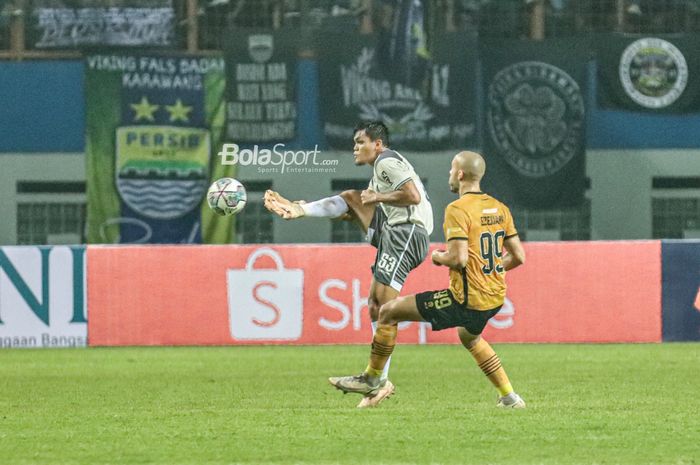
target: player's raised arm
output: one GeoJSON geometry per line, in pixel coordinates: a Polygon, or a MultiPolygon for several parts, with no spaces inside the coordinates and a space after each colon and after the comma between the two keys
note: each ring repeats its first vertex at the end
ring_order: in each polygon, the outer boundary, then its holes
{"type": "Polygon", "coordinates": [[[362,191],[361,197],[364,205],[366,205],[380,202],[394,206],[401,207],[412,205],[418,205],[421,200],[421,195],[413,180],[408,180],[397,190],[384,193],[380,193],[369,189],[362,191]]]}

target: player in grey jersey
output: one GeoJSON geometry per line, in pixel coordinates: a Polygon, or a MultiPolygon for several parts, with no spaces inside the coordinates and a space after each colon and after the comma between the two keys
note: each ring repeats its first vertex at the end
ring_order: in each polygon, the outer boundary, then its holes
{"type": "MultiPolygon", "coordinates": [[[[355,128],[353,153],[356,165],[373,165],[373,176],[367,189],[362,191],[350,190],[334,196],[307,203],[303,201],[292,202],[273,191],[266,191],[264,198],[266,208],[285,219],[294,219],[304,217],[342,217],[353,220],[366,232],[368,241],[378,249],[372,269],[373,277],[370,288],[368,306],[374,332],[380,306],[398,296],[409,272],[420,264],[426,256],[429,248],[429,236],[433,229],[432,208],[423,184],[410,163],[399,153],[388,148],[389,136],[387,127],[381,122],[362,122],[355,128]]],[[[383,387],[375,395],[363,398],[358,407],[374,407],[394,392],[394,386],[388,379],[389,362],[387,362],[382,378],[383,387]]]]}

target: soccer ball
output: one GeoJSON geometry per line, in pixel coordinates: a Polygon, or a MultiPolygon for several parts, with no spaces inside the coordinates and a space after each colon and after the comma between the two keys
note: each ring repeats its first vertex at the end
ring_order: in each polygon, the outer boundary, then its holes
{"type": "Polygon", "coordinates": [[[244,185],[237,180],[232,178],[222,178],[215,181],[209,188],[207,194],[207,203],[212,210],[219,215],[224,216],[234,215],[242,211],[246,204],[247,200],[247,195],[244,185]]]}

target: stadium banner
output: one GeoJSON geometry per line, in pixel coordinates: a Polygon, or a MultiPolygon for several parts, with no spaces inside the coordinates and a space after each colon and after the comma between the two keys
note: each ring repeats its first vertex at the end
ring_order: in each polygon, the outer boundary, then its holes
{"type": "Polygon", "coordinates": [[[0,248],[0,348],[30,348],[83,347],[87,345],[87,309],[85,303],[86,278],[85,246],[13,246],[0,248]]]}
{"type": "Polygon", "coordinates": [[[477,50],[475,38],[460,33],[436,35],[431,46],[432,56],[424,49],[413,50],[409,53],[392,53],[391,41],[383,40],[381,35],[352,35],[323,32],[318,39],[320,87],[320,101],[324,134],[330,147],[348,151],[352,146],[353,130],[359,120],[380,120],[386,123],[390,131],[390,145],[400,151],[428,151],[473,147],[477,145],[476,134],[477,106],[476,90],[477,50]]]}
{"type": "Polygon", "coordinates": [[[148,46],[168,47],[175,45],[175,23],[176,17],[172,0],[112,0],[108,2],[96,2],[92,0],[32,0],[31,5],[30,26],[30,42],[37,48],[65,48],[111,46],[148,46]]]}
{"type": "Polygon", "coordinates": [[[480,49],[483,72],[484,93],[486,100],[487,129],[485,133],[485,154],[489,173],[481,187],[512,206],[534,208],[549,208],[578,205],[582,202],[585,189],[585,92],[589,49],[587,40],[571,39],[558,39],[538,42],[528,41],[482,41],[480,49]]]}
{"type": "Polygon", "coordinates": [[[293,140],[296,136],[296,70],[298,32],[287,29],[272,31],[265,31],[236,28],[226,30],[222,38],[224,46],[226,74],[226,136],[228,141],[235,143],[261,144],[293,140]]]}
{"type": "MultiPolygon", "coordinates": [[[[367,301],[375,250],[368,245],[308,245],[280,246],[234,245],[202,247],[190,246],[91,246],[88,251],[89,344],[97,346],[149,345],[325,344],[366,343],[372,340],[367,301]]],[[[508,299],[503,309],[489,324],[484,336],[492,342],[659,342],[661,338],[660,242],[627,242],[527,243],[528,264],[508,274],[508,299]],[[634,270],[634,278],[608,265],[623,262],[626,269],[634,270]]],[[[448,269],[430,264],[428,260],[410,274],[402,295],[447,287],[448,269]]],[[[401,323],[398,341],[405,343],[459,343],[455,330],[432,332],[428,323],[401,323]]]]}
{"type": "Polygon", "coordinates": [[[663,240],[662,245],[663,313],[663,341],[700,341],[700,241],[694,240],[663,240]]]}
{"type": "Polygon", "coordinates": [[[700,34],[664,36],[660,37],[617,34],[604,34],[596,36],[596,52],[598,67],[598,105],[603,108],[637,112],[668,113],[700,112],[700,34]]]}
{"type": "Polygon", "coordinates": [[[87,233],[88,243],[227,243],[231,236],[232,221],[221,221],[206,205],[205,192],[211,182],[221,177],[234,175],[234,165],[221,165],[216,154],[220,147],[225,122],[224,81],[224,65],[221,57],[165,56],[130,54],[111,54],[86,56],[85,96],[86,100],[86,146],[88,215],[87,233]]]}

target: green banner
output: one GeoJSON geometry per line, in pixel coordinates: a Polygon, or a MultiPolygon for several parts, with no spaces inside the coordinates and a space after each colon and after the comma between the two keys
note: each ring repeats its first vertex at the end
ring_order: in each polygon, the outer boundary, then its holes
{"type": "Polygon", "coordinates": [[[700,111],[700,35],[686,35],[662,37],[646,36],[642,37],[617,34],[608,34],[596,38],[598,63],[598,103],[601,108],[618,109],[638,112],[671,113],[696,112],[700,111]]]}
{"type": "Polygon", "coordinates": [[[210,183],[221,177],[235,176],[234,165],[220,165],[216,153],[221,144],[225,124],[224,77],[223,59],[219,57],[116,55],[93,55],[86,58],[86,145],[88,212],[87,236],[89,243],[228,243],[232,236],[233,221],[215,215],[206,205],[205,192],[210,183]]]}

